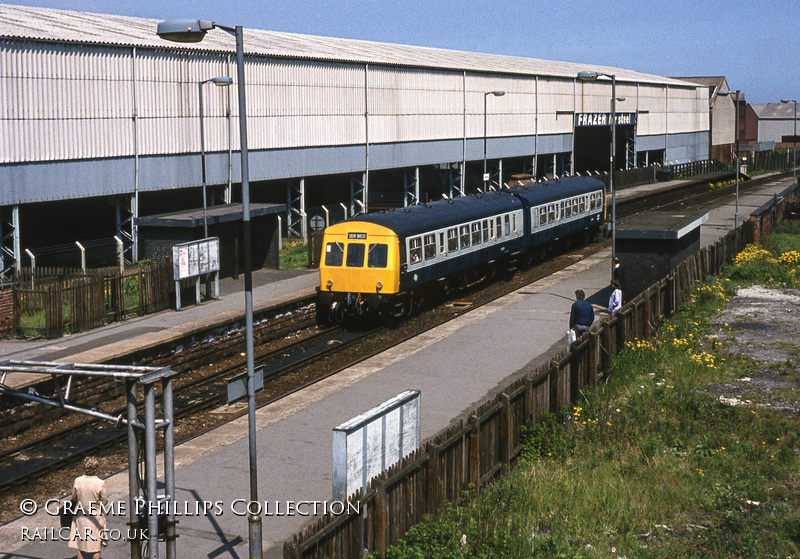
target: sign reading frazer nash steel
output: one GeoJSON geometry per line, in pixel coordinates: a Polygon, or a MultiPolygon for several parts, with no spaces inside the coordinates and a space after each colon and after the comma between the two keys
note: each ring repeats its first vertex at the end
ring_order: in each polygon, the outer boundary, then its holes
{"type": "MultiPolygon", "coordinates": [[[[575,113],[575,127],[602,126],[609,126],[610,122],[610,113],[575,113]]],[[[615,113],[615,117],[616,125],[632,125],[636,123],[636,113],[615,113]]]]}

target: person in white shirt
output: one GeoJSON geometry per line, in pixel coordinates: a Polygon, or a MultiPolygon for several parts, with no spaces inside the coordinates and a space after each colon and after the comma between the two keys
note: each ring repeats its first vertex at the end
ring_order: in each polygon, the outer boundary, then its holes
{"type": "Polygon", "coordinates": [[[609,300],[608,308],[608,312],[613,315],[617,311],[621,308],[622,304],[622,296],[621,285],[619,281],[615,279],[616,280],[612,280],[611,284],[613,291],[609,300]]]}

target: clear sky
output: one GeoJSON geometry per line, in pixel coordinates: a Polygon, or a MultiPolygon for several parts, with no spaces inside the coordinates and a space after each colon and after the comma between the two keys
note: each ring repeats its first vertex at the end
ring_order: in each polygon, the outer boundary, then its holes
{"type": "Polygon", "coordinates": [[[549,0],[449,0],[313,0],[274,2],[250,0],[195,0],[190,2],[154,0],[0,0],[0,2],[161,19],[194,18],[251,28],[517,56],[618,67],[663,76],[726,76],[731,90],[743,90],[749,103],[779,102],[781,98],[800,99],[800,0],[549,0]]]}

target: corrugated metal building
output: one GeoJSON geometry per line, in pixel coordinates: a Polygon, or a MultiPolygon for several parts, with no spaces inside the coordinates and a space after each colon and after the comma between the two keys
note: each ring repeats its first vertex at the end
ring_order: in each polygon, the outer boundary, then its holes
{"type": "MultiPolygon", "coordinates": [[[[428,191],[459,195],[481,186],[484,139],[493,182],[501,185],[512,171],[560,175],[591,167],[603,169],[608,161],[611,86],[608,78],[586,83],[577,79],[578,71],[589,70],[616,76],[618,127],[618,159],[620,167],[665,161],[688,161],[708,158],[709,112],[707,89],[687,82],[621,69],[494,55],[245,29],[247,115],[251,192],[256,198],[286,201],[290,231],[305,231],[305,221],[297,225],[310,200],[320,205],[349,201],[351,212],[369,204],[370,177],[384,172],[381,182],[396,185],[409,204],[428,191]],[[350,184],[352,199],[333,188],[329,184],[350,184]],[[486,94],[496,89],[506,92],[501,98],[486,94]],[[431,176],[448,183],[431,185],[431,176]]],[[[199,88],[204,88],[204,134],[209,185],[221,185],[219,195],[230,202],[239,175],[236,89],[198,84],[215,76],[236,76],[233,38],[222,30],[213,29],[202,43],[184,45],[167,42],[156,36],[157,20],[0,4],[0,207],[4,237],[2,269],[19,260],[21,226],[18,213],[32,203],[103,197],[110,203],[120,233],[136,239],[128,217],[156,213],[167,203],[165,196],[139,200],[146,193],[171,193],[169,208],[184,189],[201,185],[199,88]]]]}
{"type": "Polygon", "coordinates": [[[747,129],[747,138],[757,142],[792,143],[796,129],[800,130],[795,119],[797,115],[794,103],[777,103],[751,104],[747,105],[746,125],[747,129]]]}

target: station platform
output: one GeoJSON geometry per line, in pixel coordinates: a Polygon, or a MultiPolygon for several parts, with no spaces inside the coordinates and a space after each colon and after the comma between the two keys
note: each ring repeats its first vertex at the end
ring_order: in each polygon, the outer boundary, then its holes
{"type": "MultiPolygon", "coordinates": [[[[332,502],[331,432],[337,426],[408,389],[421,391],[422,440],[427,439],[459,420],[508,383],[533,370],[566,347],[566,332],[575,289],[583,289],[599,320],[606,316],[611,268],[609,248],[484,306],[305,389],[257,410],[258,496],[271,513],[263,519],[263,555],[270,559],[282,557],[283,542],[316,519],[313,515],[287,514],[287,502],[332,502]]],[[[237,513],[233,501],[250,500],[246,416],[175,447],[177,502],[188,504],[190,514],[196,502],[220,502],[220,508],[205,515],[179,514],[177,549],[180,559],[203,557],[239,558],[248,556],[248,518],[237,513]]],[[[98,351],[117,351],[116,343],[144,343],[149,335],[163,336],[174,330],[213,322],[215,314],[243,312],[244,297],[234,289],[223,292],[221,300],[178,311],[167,311],[139,319],[126,331],[105,329],[92,340],[81,334],[25,348],[25,342],[0,341],[0,358],[47,360],[54,356],[66,362],[84,362],[98,351]]],[[[0,526],[0,559],[45,559],[74,557],[64,541],[30,541],[23,534],[58,526],[58,518],[42,512],[0,526]]],[[[265,306],[278,299],[313,292],[317,278],[316,271],[301,271],[291,277],[275,276],[267,284],[257,279],[253,301],[265,306]]],[[[701,247],[712,243],[734,228],[733,199],[709,212],[709,218],[701,227],[701,247]]],[[[740,220],[791,185],[790,178],[774,180],[739,197],[740,220]]],[[[127,470],[106,478],[106,491],[111,502],[126,501],[128,488],[127,470]]],[[[124,559],[130,556],[128,543],[114,540],[103,552],[104,559],[124,559]]],[[[107,517],[108,526],[125,532],[126,515],[107,517]]],[[[636,188],[617,192],[618,201],[636,193],[636,188]]],[[[162,543],[158,557],[166,557],[162,543]]]]}

